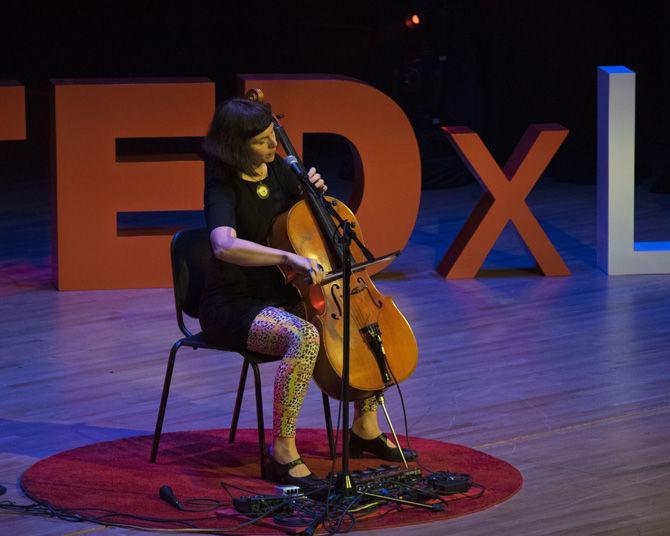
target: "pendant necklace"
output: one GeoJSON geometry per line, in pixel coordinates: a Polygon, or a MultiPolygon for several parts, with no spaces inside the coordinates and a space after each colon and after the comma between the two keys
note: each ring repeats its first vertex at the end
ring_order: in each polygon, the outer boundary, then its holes
{"type": "Polygon", "coordinates": [[[265,200],[269,197],[270,191],[269,187],[263,182],[266,179],[263,179],[257,183],[256,192],[257,196],[261,199],[265,200]]]}
{"type": "Polygon", "coordinates": [[[270,194],[270,187],[263,182],[269,178],[269,171],[265,164],[263,168],[257,175],[265,174],[263,178],[259,180],[254,180],[253,176],[242,174],[242,178],[250,182],[256,183],[256,188],[255,190],[257,195],[260,199],[264,200],[268,198],[270,194]]]}

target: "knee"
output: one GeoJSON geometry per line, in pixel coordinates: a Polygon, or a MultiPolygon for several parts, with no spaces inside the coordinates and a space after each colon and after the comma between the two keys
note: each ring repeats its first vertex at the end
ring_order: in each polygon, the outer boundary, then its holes
{"type": "Polygon", "coordinates": [[[313,361],[315,361],[319,351],[320,341],[319,333],[316,327],[312,324],[308,322],[304,322],[300,329],[296,334],[296,342],[300,348],[300,353],[303,357],[308,358],[313,361]]]}
{"type": "Polygon", "coordinates": [[[311,346],[315,347],[317,354],[320,343],[320,337],[319,333],[317,329],[312,323],[306,322],[306,335],[305,335],[307,343],[311,346]]]}

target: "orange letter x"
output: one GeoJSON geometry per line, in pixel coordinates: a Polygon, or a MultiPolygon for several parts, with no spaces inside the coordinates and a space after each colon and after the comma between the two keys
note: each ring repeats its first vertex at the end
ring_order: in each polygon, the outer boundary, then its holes
{"type": "Polygon", "coordinates": [[[525,202],[525,199],[568,134],[568,130],[557,124],[530,124],[502,171],[477,134],[466,127],[442,127],[447,137],[485,191],[460,232],[436,269],[444,278],[453,279],[474,277],[507,223],[511,221],[533,256],[543,274],[548,276],[569,275],[569,270],[525,202]]]}

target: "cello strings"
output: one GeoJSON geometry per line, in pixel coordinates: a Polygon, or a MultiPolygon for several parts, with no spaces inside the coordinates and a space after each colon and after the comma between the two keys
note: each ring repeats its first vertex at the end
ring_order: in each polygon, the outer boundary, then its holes
{"type": "MultiPolygon", "coordinates": [[[[365,328],[373,323],[377,323],[381,314],[381,310],[375,306],[375,310],[371,314],[370,307],[356,305],[361,302],[357,294],[351,295],[351,283],[352,273],[349,280],[349,291],[350,305],[349,309],[350,317],[350,333],[352,332],[352,328],[356,329],[358,333],[365,332],[365,328]]],[[[332,239],[335,241],[340,239],[339,230],[342,228],[342,224],[333,219],[333,223],[338,223],[333,232],[332,239]]],[[[373,301],[371,296],[367,296],[373,301]]],[[[370,347],[369,342],[367,347],[370,347]]],[[[366,282],[361,283],[365,285],[366,282]]],[[[331,264],[332,267],[332,259],[331,264]]]]}

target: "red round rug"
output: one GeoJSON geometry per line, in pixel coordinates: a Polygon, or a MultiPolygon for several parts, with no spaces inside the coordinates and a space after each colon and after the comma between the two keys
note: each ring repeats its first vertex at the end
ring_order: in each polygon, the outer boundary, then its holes
{"type": "MultiPolygon", "coordinates": [[[[88,518],[105,515],[97,521],[105,524],[116,523],[159,528],[186,528],[182,525],[137,519],[131,516],[177,520],[190,520],[191,525],[203,529],[232,529],[245,519],[238,517],[219,517],[214,512],[196,513],[181,512],[160,499],[158,493],[160,486],[169,485],[182,503],[189,498],[209,498],[225,503],[221,508],[231,507],[230,496],[222,489],[221,481],[260,494],[274,494],[274,485],[260,479],[256,430],[239,430],[234,445],[227,442],[228,430],[215,430],[169,433],[163,434],[156,464],[149,463],[152,438],[148,436],[134,437],[94,444],[67,451],[37,462],[22,475],[21,484],[26,494],[33,500],[78,513],[88,518]]],[[[357,521],[355,528],[361,530],[433,522],[473,513],[500,503],[515,494],[522,486],[522,477],[519,471],[509,464],[490,455],[463,446],[426,439],[411,438],[412,448],[419,450],[421,466],[428,470],[467,473],[486,490],[479,498],[470,498],[459,495],[448,496],[448,506],[441,513],[413,508],[387,508],[383,515],[357,521]]],[[[301,454],[313,471],[323,477],[331,468],[325,430],[301,430],[298,443],[301,454]]],[[[371,457],[351,461],[350,470],[378,467],[384,462],[371,457]]],[[[279,534],[276,530],[261,526],[247,526],[234,532],[250,534],[279,534]]],[[[231,489],[235,496],[248,494],[231,489]]]]}

